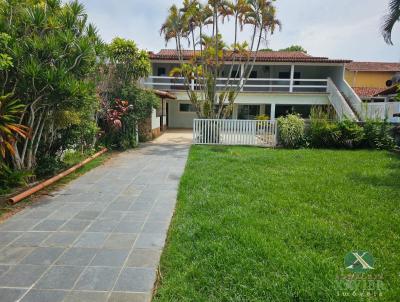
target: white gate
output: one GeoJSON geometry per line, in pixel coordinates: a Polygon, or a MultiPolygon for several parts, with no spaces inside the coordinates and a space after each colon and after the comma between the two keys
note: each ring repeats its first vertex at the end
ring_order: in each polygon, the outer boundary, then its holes
{"type": "Polygon", "coordinates": [[[200,119],[194,119],[193,136],[193,144],[226,145],[248,145],[270,147],[276,146],[277,142],[277,121],[239,120],[200,119]]]}

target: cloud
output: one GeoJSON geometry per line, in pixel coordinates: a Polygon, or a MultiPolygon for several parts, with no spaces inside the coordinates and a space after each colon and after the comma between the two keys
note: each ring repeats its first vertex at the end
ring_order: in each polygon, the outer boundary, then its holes
{"type": "MultiPolygon", "coordinates": [[[[283,24],[283,32],[276,33],[270,40],[268,46],[277,49],[283,48],[293,44],[301,44],[313,55],[360,60],[400,61],[400,22],[394,32],[395,46],[389,46],[384,43],[379,31],[382,18],[386,10],[388,0],[378,1],[372,0],[277,0],[278,16],[283,24]]],[[[159,29],[166,16],[171,5],[182,3],[178,0],[81,0],[85,5],[89,16],[89,20],[97,26],[103,39],[108,42],[117,36],[135,40],[141,48],[156,51],[165,47],[163,39],[159,34],[159,29]]],[[[232,28],[225,26],[223,30],[224,36],[232,41],[233,33],[232,28]]],[[[248,39],[250,35],[248,31],[241,34],[243,38],[248,39]]],[[[170,44],[171,49],[174,44],[170,44]]]]}

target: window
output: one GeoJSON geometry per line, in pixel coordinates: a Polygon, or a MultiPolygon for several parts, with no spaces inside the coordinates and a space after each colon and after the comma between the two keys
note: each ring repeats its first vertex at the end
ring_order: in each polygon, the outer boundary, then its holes
{"type": "Polygon", "coordinates": [[[260,113],[260,106],[258,105],[239,105],[238,112],[238,119],[243,120],[254,120],[260,113]]]}
{"type": "MultiPolygon", "coordinates": [[[[290,72],[279,72],[279,76],[277,76],[281,79],[290,79],[290,72]]],[[[301,73],[299,72],[295,72],[294,75],[294,79],[300,79],[301,77],[301,73]]],[[[295,80],[294,85],[300,85],[300,82],[295,80]]]]}
{"type": "Polygon", "coordinates": [[[289,114],[300,114],[302,118],[309,118],[311,113],[311,108],[314,106],[308,105],[277,105],[276,108],[276,114],[275,112],[276,117],[286,116],[289,114]]]}
{"type": "Polygon", "coordinates": [[[181,103],[179,106],[179,111],[182,112],[196,112],[195,107],[191,104],[181,103]]]}
{"type": "Polygon", "coordinates": [[[159,67],[157,71],[157,76],[166,76],[166,68],[164,67],[159,67]]]}
{"type": "Polygon", "coordinates": [[[233,70],[231,73],[231,78],[240,78],[241,76],[241,75],[240,71],[236,70],[233,70]]]}
{"type": "Polygon", "coordinates": [[[257,78],[257,71],[253,71],[255,70],[251,71],[249,78],[252,79],[257,78]]]}

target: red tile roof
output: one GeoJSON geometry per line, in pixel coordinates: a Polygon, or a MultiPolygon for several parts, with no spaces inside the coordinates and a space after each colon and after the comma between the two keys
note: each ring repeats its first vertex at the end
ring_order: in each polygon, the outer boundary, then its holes
{"type": "Polygon", "coordinates": [[[377,94],[384,90],[384,88],[379,88],[361,87],[353,87],[353,89],[359,97],[364,98],[369,98],[376,95],[377,94]]]}
{"type": "MultiPolygon", "coordinates": [[[[303,52],[289,51],[260,51],[257,55],[257,62],[290,62],[297,63],[295,62],[314,63],[350,63],[352,60],[331,59],[324,57],[315,57],[310,55],[303,52]]],[[[155,60],[177,60],[179,59],[177,51],[172,49],[164,49],[156,54],[152,52],[149,53],[150,59],[155,60]]],[[[182,52],[185,60],[189,60],[194,55],[193,51],[186,50],[182,52]]],[[[227,55],[229,56],[233,53],[229,53],[227,55]]],[[[199,53],[198,51],[195,53],[199,53]]]]}
{"type": "Polygon", "coordinates": [[[396,94],[399,92],[399,89],[398,85],[395,85],[391,87],[386,89],[382,89],[373,96],[386,96],[396,94]]]}
{"type": "Polygon", "coordinates": [[[173,100],[177,99],[176,95],[170,92],[161,90],[154,90],[154,93],[161,98],[169,99],[173,99],[173,100]]]}
{"type": "Polygon", "coordinates": [[[350,71],[354,71],[385,72],[400,72],[400,63],[396,63],[376,62],[351,62],[353,63],[346,64],[346,68],[350,71]]]}

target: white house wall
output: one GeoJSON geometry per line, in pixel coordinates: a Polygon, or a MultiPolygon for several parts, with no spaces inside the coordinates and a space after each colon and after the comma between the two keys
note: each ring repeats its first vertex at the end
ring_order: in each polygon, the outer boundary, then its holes
{"type": "MultiPolygon", "coordinates": [[[[327,93],[316,94],[306,93],[291,93],[293,94],[285,93],[240,93],[237,98],[235,102],[237,104],[272,104],[303,105],[322,105],[329,104],[329,98],[327,93]]],[[[180,101],[169,101],[170,110],[176,106],[176,110],[179,111],[179,102],[190,103],[188,96],[185,92],[176,92],[177,98],[180,101]]],[[[171,114],[170,116],[171,120],[172,118],[171,114]]]]}
{"type": "Polygon", "coordinates": [[[197,117],[196,113],[192,112],[181,112],[179,111],[179,107],[180,103],[190,104],[190,101],[186,99],[187,100],[173,100],[168,102],[168,127],[171,128],[187,128],[191,129],[193,126],[193,119],[197,117]]]}
{"type": "MultiPolygon", "coordinates": [[[[304,94],[298,93],[294,94],[284,93],[269,94],[261,93],[241,93],[236,100],[235,104],[238,105],[244,104],[251,105],[273,104],[278,105],[326,105],[330,104],[328,94],[324,93],[318,94],[304,94]]],[[[183,92],[177,92],[176,95],[178,100],[173,100],[169,101],[169,119],[168,128],[193,128],[193,119],[197,117],[196,113],[192,112],[179,112],[179,106],[181,103],[190,104],[187,94],[183,92]]],[[[238,114],[234,113],[234,117],[238,114]]],[[[237,108],[235,105],[235,112],[237,108]]]]}
{"type": "Polygon", "coordinates": [[[276,93],[277,94],[253,93],[242,93],[238,95],[235,104],[273,104],[296,105],[321,105],[330,104],[328,94],[323,93],[321,94],[302,94],[298,93],[294,94],[276,93]]]}
{"type": "Polygon", "coordinates": [[[160,117],[157,117],[157,113],[156,109],[153,109],[152,112],[152,119],[151,117],[152,123],[152,130],[155,129],[160,128],[160,117]]]}

